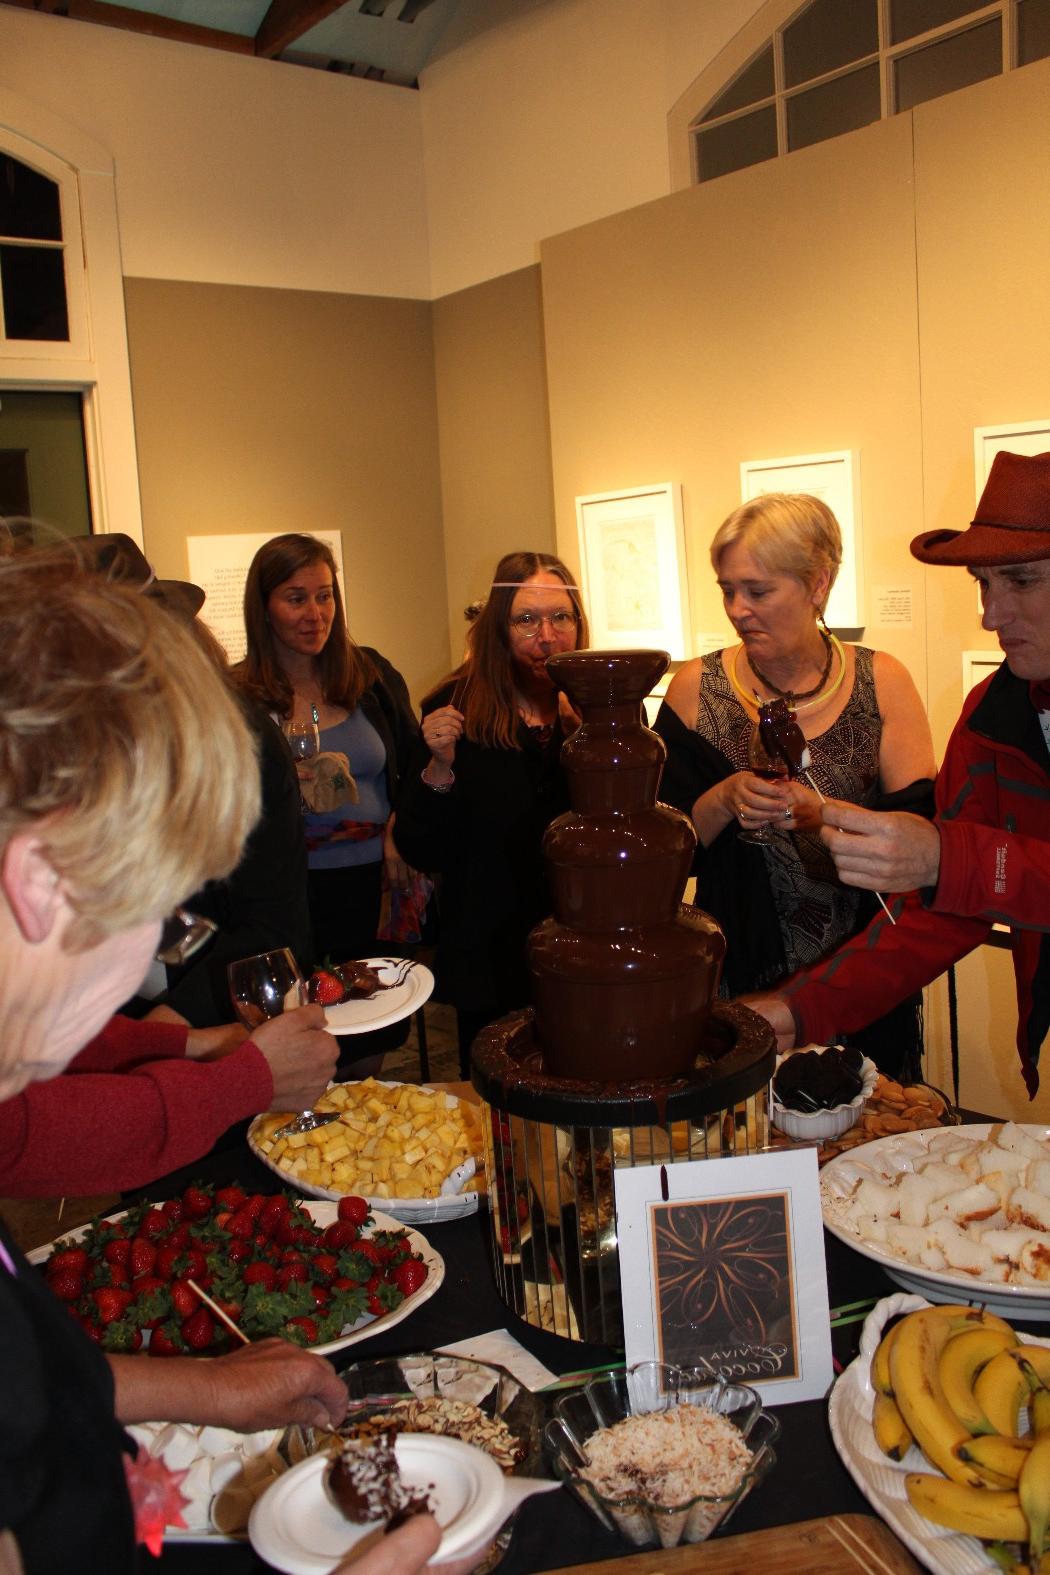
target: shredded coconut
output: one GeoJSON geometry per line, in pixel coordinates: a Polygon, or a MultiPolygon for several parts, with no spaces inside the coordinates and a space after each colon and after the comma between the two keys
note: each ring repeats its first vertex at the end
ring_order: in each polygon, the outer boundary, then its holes
{"type": "Polygon", "coordinates": [[[630,1417],[591,1436],[584,1445],[588,1463],[580,1473],[605,1499],[639,1496],[662,1508],[682,1506],[698,1496],[722,1496],[735,1492],[751,1458],[751,1451],[739,1430],[731,1421],[706,1407],[684,1404],[671,1410],[630,1417]]]}

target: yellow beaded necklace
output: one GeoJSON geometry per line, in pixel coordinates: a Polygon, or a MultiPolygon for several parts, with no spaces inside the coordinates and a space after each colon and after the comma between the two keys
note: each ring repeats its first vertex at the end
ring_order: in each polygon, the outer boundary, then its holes
{"type": "MultiPolygon", "coordinates": [[[[804,711],[816,706],[826,704],[837,692],[841,686],[845,676],[847,660],[844,648],[836,636],[828,630],[828,635],[833,648],[839,659],[839,666],[837,674],[828,687],[811,699],[804,702],[793,704],[791,708],[794,713],[804,711]]],[[[753,710],[757,710],[754,694],[743,687],[737,676],[737,668],[743,645],[739,645],[728,668],[728,676],[733,687],[743,702],[753,710]]]]}

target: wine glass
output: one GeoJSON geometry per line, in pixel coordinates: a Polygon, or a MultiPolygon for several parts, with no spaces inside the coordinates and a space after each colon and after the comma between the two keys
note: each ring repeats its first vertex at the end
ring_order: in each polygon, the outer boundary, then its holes
{"type": "Polygon", "coordinates": [[[320,745],[318,724],[312,720],[305,721],[291,720],[283,724],[283,730],[294,758],[298,761],[305,761],[319,754],[320,745]]]}
{"type": "Polygon", "coordinates": [[[232,1004],[238,1018],[251,1030],[267,1020],[304,1004],[306,1000],[305,985],[301,971],[291,949],[282,948],[235,961],[228,965],[227,976],[232,1004]]]}
{"type": "MultiPolygon", "coordinates": [[[[790,773],[786,762],[777,755],[767,750],[764,730],[756,723],[749,741],[748,754],[749,769],[754,775],[768,781],[777,781],[788,777],[790,773]]],[[[775,835],[773,824],[767,823],[740,832],[739,837],[742,841],[763,846],[772,845],[775,835]]]]}

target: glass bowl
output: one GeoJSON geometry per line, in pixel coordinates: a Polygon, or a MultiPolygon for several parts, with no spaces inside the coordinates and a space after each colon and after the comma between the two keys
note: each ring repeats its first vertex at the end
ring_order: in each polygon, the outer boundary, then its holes
{"type": "Polygon", "coordinates": [[[623,1372],[594,1378],[582,1389],[559,1398],[544,1436],[558,1474],[605,1525],[636,1546],[655,1544],[667,1549],[683,1542],[702,1542],[719,1526],[775,1463],[772,1445],[780,1431],[776,1418],[764,1410],[761,1398],[753,1388],[659,1362],[642,1362],[623,1372]],[[593,1435],[631,1417],[672,1410],[685,1405],[705,1408],[734,1422],[753,1452],[737,1485],[729,1493],[696,1494],[674,1505],[658,1503],[641,1493],[608,1498],[580,1473],[587,1463],[586,1444],[593,1435]]]}
{"type": "MultiPolygon", "coordinates": [[[[869,1058],[863,1057],[861,1065],[862,1089],[853,1099],[833,1107],[802,1111],[782,1106],[771,1091],[771,1115],[774,1126],[787,1136],[800,1140],[823,1142],[839,1137],[859,1120],[863,1106],[871,1095],[878,1079],[878,1068],[869,1058]]],[[[810,1046],[806,1048],[822,1053],[832,1046],[810,1046]]],[[[777,1069],[786,1057],[780,1055],[777,1060],[777,1069]]]]}
{"type": "MultiPolygon", "coordinates": [[[[339,1432],[349,1435],[356,1421],[364,1421],[399,1401],[434,1398],[465,1402],[478,1407],[487,1418],[500,1420],[514,1437],[517,1457],[508,1470],[515,1476],[549,1475],[542,1468],[543,1402],[504,1368],[451,1354],[417,1353],[400,1356],[359,1361],[347,1366],[340,1374],[347,1387],[350,1405],[339,1432]]],[[[453,1434],[485,1448],[484,1439],[453,1434]]]]}

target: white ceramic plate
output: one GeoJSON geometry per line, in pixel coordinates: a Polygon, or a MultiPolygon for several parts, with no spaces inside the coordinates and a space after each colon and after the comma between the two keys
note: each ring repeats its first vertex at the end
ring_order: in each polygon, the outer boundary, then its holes
{"type": "MultiPolygon", "coordinates": [[[[863,1240],[841,1213],[843,1201],[859,1178],[869,1176],[884,1183],[913,1168],[916,1160],[925,1158],[931,1145],[967,1138],[977,1143],[990,1135],[993,1123],[925,1129],[875,1140],[831,1159],[821,1172],[820,1182],[824,1227],[850,1247],[878,1263],[896,1284],[933,1302],[977,1301],[1003,1317],[1034,1321],[1050,1321],[1050,1289],[983,1280],[962,1272],[926,1269],[906,1261],[881,1244],[863,1240]]],[[[1045,1126],[1025,1125],[1024,1130],[1040,1140],[1050,1140],[1050,1131],[1045,1126]]]]}
{"type": "MultiPolygon", "coordinates": [[[[904,1477],[909,1471],[932,1471],[921,1452],[914,1446],[899,1464],[889,1460],[877,1447],[871,1425],[874,1394],[870,1380],[870,1360],[889,1318],[930,1305],[926,1298],[898,1293],[880,1301],[866,1320],[860,1343],[860,1353],[836,1382],[829,1400],[829,1418],[833,1441],[842,1460],[864,1496],[906,1546],[934,1575],[983,1575],[998,1568],[977,1539],[936,1526],[913,1509],[906,1496],[904,1477]]],[[[1050,1345],[1050,1340],[1025,1334],[1025,1343],[1050,1345]]]]}
{"type": "MultiPolygon", "coordinates": [[[[402,1434],[396,1438],[395,1449],[401,1477],[408,1487],[427,1493],[444,1534],[432,1564],[482,1553],[507,1517],[529,1493],[558,1490],[559,1482],[505,1477],[495,1461],[481,1450],[451,1438],[426,1434],[402,1434]]],[[[323,1480],[327,1457],[312,1457],[289,1471],[268,1489],[252,1510],[248,1532],[254,1549],[263,1559],[288,1575],[325,1575],[363,1538],[376,1536],[377,1524],[355,1526],[349,1523],[328,1497],[323,1480]]]]}
{"type": "MultiPolygon", "coordinates": [[[[466,1190],[430,1199],[369,1198],[370,1208],[377,1209],[406,1225],[440,1223],[465,1217],[478,1211],[479,1195],[478,1190],[466,1190]]],[[[250,1149],[257,1159],[279,1176],[284,1184],[301,1192],[309,1197],[336,1201],[347,1193],[318,1187],[291,1174],[274,1161],[257,1145],[255,1133],[264,1117],[257,1117],[249,1129],[247,1139],[250,1149]]],[[[423,1092],[441,1092],[430,1085],[408,1085],[423,1092]]],[[[406,1086],[395,1081],[378,1080],[388,1087],[406,1086]]],[[[475,1107],[480,1117],[480,1109],[475,1107]]]]}
{"type": "MultiPolygon", "coordinates": [[[[418,1232],[408,1227],[407,1236],[412,1252],[420,1255],[428,1270],[427,1278],[421,1287],[392,1310],[379,1317],[366,1312],[358,1321],[334,1340],[310,1348],[318,1354],[327,1355],[368,1338],[401,1322],[435,1294],[443,1281],[445,1272],[444,1260],[418,1232]]],[[[338,1210],[336,1202],[307,1202],[302,1205],[313,1220],[323,1229],[336,1220],[338,1210]]],[[[400,1230],[403,1223],[389,1215],[373,1210],[373,1223],[366,1236],[376,1230],[400,1230]]],[[[53,1242],[26,1255],[34,1264],[44,1264],[55,1246],[53,1242]]],[[[88,1226],[67,1233],[61,1240],[78,1240],[87,1233],[88,1226]]],[[[106,1218],[119,1218],[118,1213],[106,1218]]]]}
{"type": "MultiPolygon", "coordinates": [[[[416,1012],[430,996],[434,987],[434,976],[425,965],[414,963],[403,984],[380,991],[371,998],[347,1000],[325,1008],[326,1025],[333,1034],[350,1035],[364,1033],[395,1023],[416,1012]]],[[[396,976],[399,964],[396,959],[370,958],[361,960],[376,971],[384,983],[396,976]]]]}

